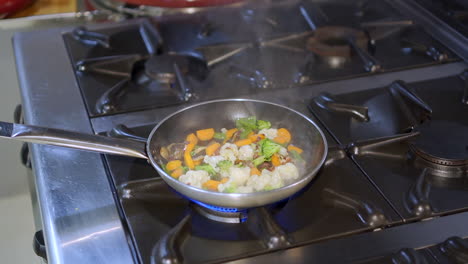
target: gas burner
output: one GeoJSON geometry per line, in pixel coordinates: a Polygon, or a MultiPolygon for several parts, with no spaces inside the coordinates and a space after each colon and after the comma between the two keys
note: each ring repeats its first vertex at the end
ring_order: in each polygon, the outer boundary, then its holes
{"type": "Polygon", "coordinates": [[[205,204],[197,201],[193,201],[191,205],[194,210],[202,215],[207,218],[215,221],[227,223],[241,223],[247,220],[247,209],[226,208],[205,204]]]}
{"type": "Polygon", "coordinates": [[[415,154],[414,156],[416,164],[428,167],[434,175],[446,177],[461,177],[466,174],[468,167],[468,139],[466,135],[468,135],[468,127],[454,122],[437,120],[424,123],[416,128],[415,131],[420,132],[420,136],[416,138],[411,142],[410,147],[411,151],[415,154]]]}
{"type": "Polygon", "coordinates": [[[195,56],[182,54],[169,53],[165,54],[152,56],[144,62],[144,68],[141,72],[136,72],[136,79],[138,83],[143,83],[151,79],[163,84],[171,84],[176,82],[176,75],[175,64],[179,69],[181,74],[190,74],[196,79],[201,81],[206,78],[207,72],[207,66],[204,60],[195,56]]]}
{"type": "Polygon", "coordinates": [[[308,49],[312,51],[316,54],[320,56],[327,57],[341,57],[348,58],[352,56],[352,48],[349,44],[348,38],[353,37],[357,46],[367,51],[367,47],[369,39],[366,34],[362,31],[347,27],[335,26],[325,26],[317,28],[313,36],[308,39],[307,45],[308,49]]]}

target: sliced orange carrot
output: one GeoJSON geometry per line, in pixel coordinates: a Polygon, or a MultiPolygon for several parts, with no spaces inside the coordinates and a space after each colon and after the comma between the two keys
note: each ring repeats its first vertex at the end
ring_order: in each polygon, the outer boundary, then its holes
{"type": "Polygon", "coordinates": [[[229,178],[227,177],[223,178],[222,177],[221,183],[225,183],[229,181],[229,178]]]}
{"type": "Polygon", "coordinates": [[[292,145],[289,145],[287,148],[288,151],[295,151],[300,154],[303,152],[303,149],[300,148],[292,145]]]}
{"type": "Polygon", "coordinates": [[[218,149],[221,145],[220,144],[216,142],[217,143],[214,143],[210,145],[206,148],[206,151],[205,149],[207,155],[210,156],[214,155],[214,154],[218,149]]]}
{"type": "Polygon", "coordinates": [[[253,132],[250,132],[247,136],[247,138],[249,138],[254,135],[256,134],[252,131],[253,132]]]}
{"type": "Polygon", "coordinates": [[[273,155],[271,159],[272,163],[275,167],[282,165],[281,164],[281,162],[279,157],[276,153],[274,154],[273,155]]]}
{"type": "Polygon", "coordinates": [[[166,168],[168,171],[172,171],[182,166],[182,162],[179,160],[173,160],[169,162],[168,162],[166,166],[166,168]]]}
{"type": "Polygon", "coordinates": [[[277,137],[274,138],[273,141],[280,144],[285,144],[291,141],[291,136],[290,132],[287,129],[283,128],[279,128],[277,132],[277,137]]]}
{"type": "Polygon", "coordinates": [[[204,183],[203,182],[203,187],[209,190],[213,191],[217,191],[218,189],[218,185],[222,183],[220,181],[210,180],[209,180],[204,183]]]}
{"type": "Polygon", "coordinates": [[[212,128],[207,128],[209,129],[205,129],[196,131],[196,134],[199,140],[204,141],[211,140],[213,137],[215,133],[215,130],[212,128]]]}
{"type": "Polygon", "coordinates": [[[255,167],[254,167],[252,168],[251,169],[250,173],[251,177],[253,175],[260,175],[261,174],[259,170],[255,167]]]}
{"type": "Polygon", "coordinates": [[[194,149],[195,145],[196,144],[189,143],[188,145],[187,143],[184,153],[184,159],[185,165],[191,169],[194,169],[195,165],[193,160],[191,156],[191,151],[194,149]]]}
{"type": "Polygon", "coordinates": [[[200,160],[195,160],[193,161],[195,166],[196,166],[200,165],[203,161],[203,159],[198,159],[200,160]]]}
{"type": "Polygon", "coordinates": [[[186,151],[184,154],[184,159],[185,165],[191,169],[194,169],[195,168],[195,164],[190,154],[191,153],[186,151]]]}
{"type": "Polygon", "coordinates": [[[184,171],[182,167],[178,167],[180,168],[177,168],[170,174],[172,177],[177,179],[178,178],[184,173],[184,171]]]}
{"type": "Polygon", "coordinates": [[[248,137],[253,143],[254,143],[259,141],[265,138],[265,135],[263,134],[254,134],[248,137]]]}
{"type": "Polygon", "coordinates": [[[225,141],[226,141],[232,138],[232,136],[239,130],[236,128],[231,129],[227,130],[226,135],[225,141]]]}
{"type": "Polygon", "coordinates": [[[189,153],[194,150],[195,146],[195,144],[190,143],[185,146],[185,150],[183,151],[188,152],[189,152],[189,153]]]}
{"type": "Polygon", "coordinates": [[[190,142],[189,143],[194,145],[194,146],[198,143],[198,139],[196,135],[193,133],[189,134],[186,138],[186,141],[190,142]]]}
{"type": "Polygon", "coordinates": [[[247,138],[248,139],[244,139],[236,141],[235,144],[239,147],[253,143],[252,142],[251,140],[247,138]]]}

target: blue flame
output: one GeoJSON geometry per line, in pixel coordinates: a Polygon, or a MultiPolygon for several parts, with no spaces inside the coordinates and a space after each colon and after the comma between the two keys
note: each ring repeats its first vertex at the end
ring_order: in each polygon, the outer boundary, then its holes
{"type": "Polygon", "coordinates": [[[196,200],[192,199],[189,199],[193,202],[208,209],[220,212],[231,213],[235,213],[243,211],[245,211],[240,209],[234,208],[230,208],[222,207],[206,204],[196,200]]]}

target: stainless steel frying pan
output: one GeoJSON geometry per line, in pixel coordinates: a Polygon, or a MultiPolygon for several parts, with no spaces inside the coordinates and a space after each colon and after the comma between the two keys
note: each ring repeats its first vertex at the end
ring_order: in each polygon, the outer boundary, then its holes
{"type": "Polygon", "coordinates": [[[268,102],[245,99],[229,99],[205,102],[191,106],[176,112],[163,119],[152,131],[146,143],[102,136],[85,134],[55,129],[0,122],[0,137],[14,139],[26,142],[60,146],[108,154],[114,154],[146,159],[158,172],[167,184],[186,197],[211,205],[234,208],[247,208],[265,205],[287,198],[297,192],[309,183],[314,177],[323,164],[327,155],[327,142],[323,133],[315,123],[305,116],[298,112],[286,107],[268,102]],[[208,191],[187,185],[168,175],[160,166],[163,160],[159,153],[161,148],[175,142],[179,142],[195,130],[212,127],[218,130],[223,127],[233,127],[237,118],[255,116],[260,119],[268,120],[276,127],[284,127],[292,131],[294,143],[302,147],[305,152],[301,155],[306,159],[305,173],[293,183],[278,189],[267,191],[243,194],[233,193],[221,193],[208,191]]]}

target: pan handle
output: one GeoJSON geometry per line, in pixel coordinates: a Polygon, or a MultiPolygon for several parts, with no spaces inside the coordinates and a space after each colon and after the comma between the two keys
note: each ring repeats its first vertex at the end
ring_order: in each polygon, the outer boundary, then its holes
{"type": "Polygon", "coordinates": [[[127,156],[145,159],[148,159],[146,152],[146,143],[135,141],[88,134],[56,129],[11,123],[0,121],[0,138],[6,138],[13,139],[25,142],[42,144],[66,147],[101,153],[127,156]]]}

